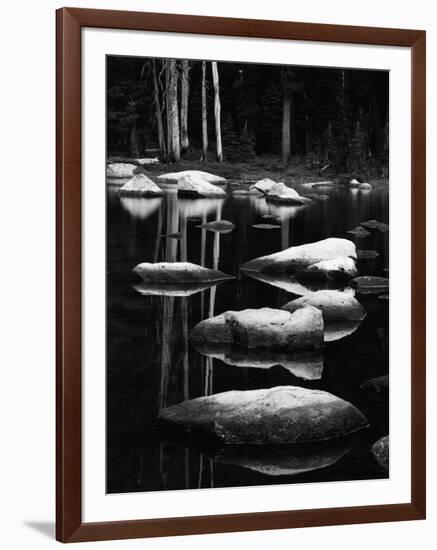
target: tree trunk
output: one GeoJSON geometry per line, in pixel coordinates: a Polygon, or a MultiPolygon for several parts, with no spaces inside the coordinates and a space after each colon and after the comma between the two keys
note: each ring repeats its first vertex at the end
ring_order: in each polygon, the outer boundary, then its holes
{"type": "Polygon", "coordinates": [[[222,144],[221,133],[221,123],[220,116],[221,110],[219,90],[219,76],[218,71],[217,62],[211,62],[212,67],[212,71],[214,91],[214,110],[215,120],[216,142],[216,157],[218,162],[222,162],[223,160],[222,144]]]}
{"type": "Polygon", "coordinates": [[[133,158],[139,158],[140,156],[138,143],[136,126],[136,122],[134,122],[131,127],[129,144],[130,146],[130,157],[133,158]]]}
{"type": "Polygon", "coordinates": [[[182,152],[187,151],[189,147],[188,124],[188,109],[189,87],[189,64],[188,60],[183,60],[182,63],[181,93],[181,146],[182,152]]]}
{"type": "Polygon", "coordinates": [[[167,92],[168,100],[169,120],[168,120],[170,136],[170,144],[169,157],[175,162],[180,161],[180,145],[179,122],[177,87],[178,81],[176,62],[175,58],[174,59],[169,60],[169,84],[167,92]]]}
{"type": "Polygon", "coordinates": [[[207,118],[207,108],[206,85],[206,63],[204,60],[202,63],[202,126],[202,155],[201,160],[206,162],[207,158],[208,141],[207,118]]]}
{"type": "Polygon", "coordinates": [[[166,149],[165,139],[162,118],[161,108],[161,104],[159,96],[159,91],[156,73],[156,66],[155,59],[153,59],[153,75],[154,95],[155,111],[156,123],[157,121],[158,139],[159,147],[161,156],[165,159],[167,154],[166,149]]]}
{"type": "Polygon", "coordinates": [[[172,141],[171,137],[172,133],[171,122],[171,93],[170,88],[171,88],[170,65],[170,60],[164,60],[165,68],[165,99],[166,117],[167,139],[167,159],[170,159],[172,156],[172,141]]]}
{"type": "Polygon", "coordinates": [[[284,89],[283,100],[283,107],[282,130],[282,161],[285,165],[290,160],[291,152],[290,127],[291,100],[291,91],[289,87],[285,85],[284,89]]]}

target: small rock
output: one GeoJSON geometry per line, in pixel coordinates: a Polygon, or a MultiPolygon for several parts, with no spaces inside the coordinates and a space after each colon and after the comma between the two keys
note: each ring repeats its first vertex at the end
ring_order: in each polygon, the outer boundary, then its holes
{"type": "Polygon", "coordinates": [[[371,234],[369,233],[371,232],[366,231],[363,227],[359,226],[355,228],[351,230],[350,230],[346,232],[353,235],[357,238],[364,238],[371,234]]]}
{"type": "Polygon", "coordinates": [[[359,431],[368,426],[368,421],[360,411],[351,404],[327,392],[292,386],[281,386],[267,389],[240,391],[231,391],[189,400],[160,410],[158,417],[158,427],[165,430],[175,431],[186,435],[210,436],[225,444],[278,445],[317,442],[338,438],[359,431]]]}
{"type": "Polygon", "coordinates": [[[280,225],[268,224],[255,224],[251,226],[256,229],[268,229],[266,230],[273,229],[278,229],[282,227],[280,225]]]}
{"type": "Polygon", "coordinates": [[[360,184],[359,187],[360,190],[370,190],[372,189],[372,185],[366,182],[364,182],[360,184]]]}
{"type": "Polygon", "coordinates": [[[387,401],[389,397],[389,375],[384,375],[379,377],[371,379],[363,383],[360,387],[361,390],[372,399],[379,401],[387,401]]]}
{"type": "Polygon", "coordinates": [[[106,176],[110,178],[131,178],[136,175],[145,174],[144,169],[136,164],[124,163],[112,163],[106,165],[106,176]]]}
{"type": "Polygon", "coordinates": [[[350,188],[351,187],[358,187],[360,186],[360,182],[355,178],[354,178],[350,180],[348,184],[350,188]]]}
{"type": "Polygon", "coordinates": [[[226,220],[216,220],[218,221],[213,221],[201,224],[198,227],[211,231],[219,233],[228,233],[232,231],[235,227],[234,223],[226,220]]]}
{"type": "Polygon", "coordinates": [[[376,259],[379,255],[378,251],[372,250],[358,250],[356,251],[357,255],[357,259],[359,260],[363,260],[376,259]]]}
{"type": "Polygon", "coordinates": [[[385,233],[389,231],[389,226],[386,224],[382,222],[375,220],[367,220],[369,221],[362,222],[361,225],[366,228],[376,230],[382,232],[380,233],[385,233]]]}
{"type": "Polygon", "coordinates": [[[136,175],[124,185],[121,188],[119,192],[120,196],[149,197],[163,196],[163,191],[151,180],[144,174],[136,175]]]}
{"type": "Polygon", "coordinates": [[[371,454],[373,458],[376,469],[383,473],[389,473],[389,436],[385,436],[377,441],[371,448],[371,454]]]}
{"type": "Polygon", "coordinates": [[[381,277],[363,276],[355,278],[351,281],[351,285],[356,288],[357,292],[360,294],[368,295],[388,293],[387,292],[389,289],[389,279],[381,277]]]}

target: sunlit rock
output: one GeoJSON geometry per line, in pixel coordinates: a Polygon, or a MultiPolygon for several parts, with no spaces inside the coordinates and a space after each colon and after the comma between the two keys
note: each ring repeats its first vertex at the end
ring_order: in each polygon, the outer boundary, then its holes
{"type": "Polygon", "coordinates": [[[332,321],[361,321],[366,315],[365,311],[361,304],[353,297],[341,292],[334,290],[323,290],[291,301],[284,305],[282,309],[286,310],[292,313],[298,309],[309,305],[317,308],[321,310],[325,322],[332,321]]]}
{"type": "Polygon", "coordinates": [[[175,182],[179,181],[186,176],[191,177],[199,178],[212,184],[224,183],[227,180],[224,178],[204,171],[196,170],[185,170],[185,171],[163,174],[157,177],[158,179],[175,182]]]}
{"type": "Polygon", "coordinates": [[[354,259],[347,257],[341,257],[333,259],[321,261],[311,265],[300,271],[296,275],[297,280],[301,282],[310,281],[331,281],[335,283],[345,283],[352,278],[357,277],[358,273],[354,259]]]}
{"type": "Polygon", "coordinates": [[[271,188],[266,195],[266,201],[273,202],[279,204],[301,205],[313,202],[309,198],[301,196],[296,190],[287,186],[282,182],[280,183],[275,183],[271,188]]]}
{"type": "Polygon", "coordinates": [[[355,177],[348,182],[349,187],[359,187],[360,185],[360,183],[355,177]]]}
{"type": "Polygon", "coordinates": [[[126,184],[121,187],[119,192],[120,196],[137,197],[155,197],[163,195],[163,191],[150,179],[144,174],[137,174],[130,180],[126,184]]]}
{"type": "Polygon", "coordinates": [[[185,197],[190,197],[194,198],[199,197],[225,197],[226,195],[225,191],[221,188],[215,185],[210,183],[205,179],[200,176],[194,175],[187,175],[177,180],[178,186],[178,196],[185,197]]]}
{"type": "Polygon", "coordinates": [[[268,178],[264,178],[264,179],[258,181],[250,188],[257,190],[257,191],[262,193],[265,195],[269,192],[276,183],[276,182],[268,178]]]}
{"type": "Polygon", "coordinates": [[[384,375],[376,378],[371,379],[363,383],[360,387],[364,394],[373,400],[378,401],[384,401],[388,400],[389,394],[389,375],[384,375]]]}
{"type": "Polygon", "coordinates": [[[230,366],[243,368],[268,369],[279,366],[284,368],[294,376],[306,380],[317,380],[321,379],[323,370],[323,356],[320,350],[312,351],[299,351],[291,352],[280,350],[249,349],[238,346],[227,344],[192,342],[192,345],[195,350],[205,356],[217,359],[223,363],[230,366]]]}
{"type": "Polygon", "coordinates": [[[140,166],[136,164],[126,163],[112,163],[106,165],[106,176],[110,178],[131,178],[136,175],[145,173],[144,169],[140,166]]]}
{"type": "Polygon", "coordinates": [[[366,295],[379,294],[387,293],[389,289],[389,279],[382,277],[364,276],[359,277],[355,278],[351,281],[351,285],[356,288],[357,293],[366,295]]]}
{"type": "Polygon", "coordinates": [[[374,465],[380,472],[388,474],[389,472],[389,436],[385,436],[377,441],[371,448],[371,454],[374,461],[374,465]]]}
{"type": "Polygon", "coordinates": [[[226,444],[280,445],[324,441],[354,433],[368,426],[368,421],[360,411],[351,404],[327,392],[292,386],[280,386],[268,389],[241,391],[230,391],[209,396],[188,400],[161,410],[158,415],[158,426],[162,429],[175,431],[182,435],[197,435],[210,436],[226,444]]]}
{"type": "Polygon", "coordinates": [[[235,228],[235,224],[229,221],[225,220],[218,220],[204,223],[197,227],[199,227],[211,231],[219,233],[229,233],[235,228]]]}
{"type": "Polygon", "coordinates": [[[235,278],[220,271],[207,268],[188,262],[173,262],[150,263],[145,262],[137,265],[133,270],[145,283],[166,284],[184,284],[215,283],[235,278]]]}
{"type": "Polygon", "coordinates": [[[360,183],[359,188],[361,190],[372,190],[372,185],[366,182],[362,182],[364,183],[360,183]]]}
{"type": "Polygon", "coordinates": [[[276,253],[254,259],[247,262],[240,267],[244,271],[288,272],[293,273],[313,264],[326,260],[331,260],[342,257],[356,258],[356,251],[355,244],[350,240],[338,238],[328,238],[323,240],[312,243],[291,247],[276,253]]]}

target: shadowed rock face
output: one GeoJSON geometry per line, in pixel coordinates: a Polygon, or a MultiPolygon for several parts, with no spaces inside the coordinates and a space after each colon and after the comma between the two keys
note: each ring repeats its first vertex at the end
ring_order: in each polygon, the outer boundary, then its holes
{"type": "Polygon", "coordinates": [[[210,269],[187,262],[176,262],[146,263],[137,264],[133,271],[143,279],[144,283],[159,284],[177,284],[182,285],[204,283],[215,283],[226,280],[235,278],[217,270],[210,269]]]}
{"type": "Polygon", "coordinates": [[[163,174],[159,176],[158,175],[158,179],[169,181],[174,181],[176,182],[183,178],[187,176],[193,176],[204,180],[212,184],[223,183],[227,180],[222,177],[204,171],[194,170],[185,170],[185,171],[163,174]]]}
{"type": "Polygon", "coordinates": [[[361,321],[366,315],[364,308],[353,296],[349,296],[343,292],[332,290],[323,290],[314,293],[308,296],[304,296],[289,302],[281,308],[287,311],[293,312],[302,307],[309,305],[317,308],[322,311],[324,321],[361,321]]]}
{"type": "Polygon", "coordinates": [[[280,366],[289,371],[292,375],[305,380],[317,380],[321,379],[323,370],[323,357],[321,351],[309,351],[289,352],[278,350],[249,349],[229,344],[191,342],[195,350],[205,356],[217,359],[229,366],[244,368],[267,369],[280,366]]]}
{"type": "Polygon", "coordinates": [[[356,268],[354,259],[347,257],[342,257],[329,260],[324,260],[311,265],[296,274],[296,278],[301,282],[309,281],[331,281],[335,283],[343,283],[357,276],[358,272],[356,268]]]}
{"type": "Polygon", "coordinates": [[[184,197],[225,197],[226,195],[225,191],[221,188],[209,182],[201,176],[195,175],[185,175],[185,176],[177,180],[178,184],[178,196],[184,197]]]}
{"type": "Polygon", "coordinates": [[[376,401],[384,401],[388,400],[389,396],[389,375],[384,375],[379,377],[371,379],[363,383],[360,388],[367,396],[376,401]]]}
{"type": "Polygon", "coordinates": [[[240,267],[244,271],[285,272],[294,273],[319,262],[327,260],[333,260],[340,257],[356,259],[356,253],[355,244],[350,240],[338,238],[329,238],[318,242],[292,247],[270,255],[260,257],[245,263],[240,267]]]}
{"type": "Polygon", "coordinates": [[[163,191],[151,180],[144,174],[137,174],[120,189],[120,196],[148,197],[155,197],[163,195],[163,191]]]}
{"type": "Polygon", "coordinates": [[[286,311],[268,308],[250,309],[237,312],[229,311],[219,316],[204,320],[194,327],[191,336],[192,341],[215,343],[233,343],[246,348],[283,349],[313,349],[323,346],[323,319],[320,310],[312,307],[304,307],[291,314],[286,311]]]}
{"type": "Polygon", "coordinates": [[[107,165],[106,169],[106,173],[107,177],[114,178],[127,178],[132,177],[138,174],[145,174],[144,170],[142,167],[135,164],[125,163],[112,163],[107,165]]]}
{"type": "Polygon", "coordinates": [[[302,443],[335,439],[358,431],[368,426],[367,420],[362,413],[351,404],[326,392],[291,386],[282,386],[269,389],[242,391],[231,391],[185,401],[179,404],[160,410],[158,417],[158,425],[161,429],[177,431],[181,434],[202,434],[216,439],[226,444],[277,445],[302,443]]]}
{"type": "Polygon", "coordinates": [[[378,470],[385,473],[389,473],[389,436],[385,436],[377,441],[371,448],[371,454],[373,458],[375,466],[378,470]]]}

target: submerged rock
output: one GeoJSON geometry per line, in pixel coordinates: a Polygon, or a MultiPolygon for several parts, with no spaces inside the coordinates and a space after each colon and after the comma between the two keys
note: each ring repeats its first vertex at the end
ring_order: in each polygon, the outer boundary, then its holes
{"type": "Polygon", "coordinates": [[[126,184],[121,187],[119,192],[120,196],[143,197],[155,197],[163,195],[163,191],[150,179],[144,174],[137,174],[130,180],[126,184]]]}
{"type": "Polygon", "coordinates": [[[136,164],[126,163],[112,163],[106,165],[106,176],[110,178],[131,178],[136,175],[145,173],[144,169],[140,166],[136,164]]]}
{"type": "Polygon", "coordinates": [[[380,231],[381,233],[385,233],[389,231],[389,226],[386,224],[382,222],[375,220],[367,220],[369,221],[362,222],[361,225],[362,226],[369,229],[380,231]]]}
{"type": "Polygon", "coordinates": [[[218,221],[213,221],[201,224],[199,227],[207,230],[219,233],[229,233],[235,228],[235,224],[229,221],[225,220],[216,220],[218,221]]]}
{"type": "Polygon", "coordinates": [[[225,444],[278,445],[323,441],[338,438],[358,431],[368,426],[368,422],[362,413],[351,404],[327,392],[292,386],[280,386],[268,389],[241,391],[231,391],[185,401],[161,410],[158,415],[158,425],[161,429],[177,431],[181,434],[209,436],[218,440],[225,444]]]}
{"type": "Polygon", "coordinates": [[[204,171],[196,170],[185,170],[185,171],[163,174],[157,177],[159,179],[169,181],[174,181],[176,182],[187,176],[190,177],[200,178],[212,184],[223,183],[227,180],[220,176],[215,175],[204,171]]]}
{"type": "Polygon", "coordinates": [[[361,390],[372,399],[378,401],[387,401],[389,397],[389,375],[384,375],[379,377],[371,379],[363,383],[360,387],[361,390]]]}
{"type": "Polygon", "coordinates": [[[280,350],[249,349],[238,346],[227,344],[192,342],[193,348],[198,352],[205,356],[217,359],[223,363],[230,366],[243,368],[268,369],[279,366],[284,368],[294,376],[306,380],[317,380],[321,379],[323,370],[323,354],[319,351],[298,351],[291,352],[280,350]]]}
{"type": "Polygon", "coordinates": [[[300,205],[306,204],[312,202],[312,200],[306,197],[301,196],[296,190],[291,188],[282,183],[275,183],[267,194],[265,200],[279,204],[300,205]]]}
{"type": "Polygon", "coordinates": [[[253,309],[248,309],[236,312],[230,311],[218,316],[202,321],[193,328],[191,339],[198,342],[230,342],[246,348],[283,349],[312,349],[321,347],[323,343],[323,319],[320,310],[309,306],[292,313],[283,310],[267,308],[253,309]]]}
{"type": "Polygon", "coordinates": [[[252,225],[253,228],[258,229],[268,229],[266,230],[274,229],[278,229],[282,227],[279,225],[270,224],[266,223],[267,224],[256,224],[252,225]]]}
{"type": "Polygon", "coordinates": [[[185,197],[225,197],[226,193],[222,188],[216,186],[199,176],[193,175],[186,175],[178,180],[178,196],[185,197]]]}
{"type": "Polygon", "coordinates": [[[358,250],[356,251],[357,255],[357,259],[360,260],[365,260],[376,259],[379,255],[378,251],[372,250],[358,250]]]}
{"type": "Polygon", "coordinates": [[[371,448],[371,454],[374,461],[375,466],[380,472],[389,474],[389,436],[385,436],[377,441],[371,448]]]}
{"type": "Polygon", "coordinates": [[[300,282],[311,281],[331,281],[334,283],[344,283],[358,275],[354,259],[347,257],[342,257],[333,259],[321,261],[311,265],[308,267],[297,273],[296,277],[300,282]]]}
{"type": "Polygon", "coordinates": [[[330,260],[342,257],[347,257],[356,258],[356,251],[355,244],[350,240],[338,238],[329,238],[312,243],[291,247],[282,251],[254,259],[247,262],[241,266],[241,270],[246,271],[287,272],[293,273],[303,269],[313,264],[326,260],[330,260]]]}
{"type": "Polygon", "coordinates": [[[322,187],[329,188],[335,186],[334,182],[330,181],[321,181],[319,182],[310,182],[304,183],[303,182],[302,187],[309,188],[324,188],[322,187]]]}
{"type": "Polygon", "coordinates": [[[366,231],[367,230],[360,226],[357,227],[353,229],[346,232],[353,235],[357,238],[364,238],[370,235],[370,232],[366,231]]]}
{"type": "Polygon", "coordinates": [[[304,296],[291,301],[284,305],[282,309],[286,310],[292,313],[298,309],[309,305],[317,308],[321,310],[325,322],[332,321],[361,321],[366,315],[365,311],[361,304],[353,297],[341,292],[334,290],[323,290],[314,293],[308,296],[304,296]]]}
{"type": "Polygon", "coordinates": [[[216,283],[222,281],[233,279],[234,277],[217,270],[210,269],[188,262],[173,262],[150,263],[145,262],[137,265],[132,271],[140,276],[145,283],[176,284],[216,283]]]}
{"type": "Polygon", "coordinates": [[[352,286],[354,286],[359,294],[363,294],[367,295],[388,293],[389,287],[389,279],[381,277],[366,276],[362,276],[356,278],[351,281],[352,286]]]}

